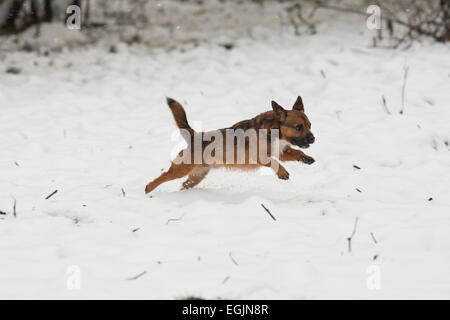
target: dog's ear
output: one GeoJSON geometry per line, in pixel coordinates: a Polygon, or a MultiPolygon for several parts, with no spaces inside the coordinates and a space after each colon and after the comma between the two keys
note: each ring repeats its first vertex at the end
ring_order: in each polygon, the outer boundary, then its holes
{"type": "Polygon", "coordinates": [[[292,108],[293,110],[304,111],[304,106],[303,104],[302,99],[299,95],[298,97],[294,104],[292,108]]]}
{"type": "Polygon", "coordinates": [[[275,112],[277,116],[280,116],[282,115],[287,111],[277,103],[275,101],[271,101],[271,103],[272,107],[275,112]]]}

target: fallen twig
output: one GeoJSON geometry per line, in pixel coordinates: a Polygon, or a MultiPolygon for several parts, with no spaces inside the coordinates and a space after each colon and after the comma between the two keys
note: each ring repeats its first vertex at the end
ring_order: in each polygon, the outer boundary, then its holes
{"type": "Polygon", "coordinates": [[[233,258],[232,253],[231,251],[229,254],[229,256],[230,258],[233,263],[237,266],[239,265],[235,259],[233,258]]]}
{"type": "Polygon", "coordinates": [[[268,209],[262,204],[261,205],[270,216],[275,222],[276,220],[276,219],[268,209]]]}
{"type": "Polygon", "coordinates": [[[122,186],[121,189],[123,197],[125,197],[126,194],[124,189],[123,188],[122,186]]]}
{"type": "Polygon", "coordinates": [[[170,222],[175,221],[181,221],[182,219],[182,217],[178,218],[171,218],[166,221],[166,225],[168,225],[170,222]]]}
{"type": "Polygon", "coordinates": [[[140,227],[136,228],[131,231],[134,233],[138,231],[139,229],[140,231],[140,227]]]}
{"type": "Polygon", "coordinates": [[[137,275],[127,279],[128,280],[136,280],[141,277],[147,273],[147,271],[144,271],[142,272],[137,275]]]}
{"type": "Polygon", "coordinates": [[[360,166],[355,165],[353,165],[353,168],[360,170],[362,169],[359,167],[360,166]]]}
{"type": "Polygon", "coordinates": [[[0,211],[0,215],[6,215],[6,212],[0,211]]]}
{"type": "Polygon", "coordinates": [[[405,95],[405,91],[407,76],[408,76],[409,66],[407,66],[405,65],[404,69],[404,73],[402,89],[401,98],[401,103],[402,107],[400,111],[400,114],[403,114],[404,112],[405,95]]]}
{"type": "Polygon", "coordinates": [[[13,210],[13,215],[16,219],[17,216],[16,207],[16,199],[14,199],[13,210]]]}
{"type": "Polygon", "coordinates": [[[351,252],[351,248],[352,250],[351,243],[352,239],[354,236],[356,232],[358,221],[358,217],[356,217],[355,220],[354,226],[351,236],[347,238],[348,244],[348,250],[350,254],[351,252]]]}
{"type": "Polygon", "coordinates": [[[46,200],[53,196],[54,195],[59,191],[57,190],[54,191],[45,198],[46,200]]]}
{"type": "Polygon", "coordinates": [[[225,284],[230,278],[230,276],[228,276],[225,278],[224,279],[222,282],[222,284],[225,284]]]}
{"type": "Polygon", "coordinates": [[[391,113],[387,106],[386,99],[384,95],[382,95],[382,105],[384,108],[386,112],[386,113],[390,115],[391,113]]]}
{"type": "Polygon", "coordinates": [[[377,244],[378,243],[373,233],[374,232],[370,232],[372,238],[375,244],[377,244]]]}

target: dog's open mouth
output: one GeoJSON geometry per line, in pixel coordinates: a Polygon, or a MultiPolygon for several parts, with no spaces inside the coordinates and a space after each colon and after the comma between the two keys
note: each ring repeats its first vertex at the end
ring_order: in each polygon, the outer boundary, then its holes
{"type": "Polygon", "coordinates": [[[309,148],[310,144],[306,143],[307,144],[297,144],[297,146],[304,149],[309,148]]]}
{"type": "Polygon", "coordinates": [[[302,140],[298,141],[299,140],[295,141],[294,140],[294,144],[299,147],[304,149],[309,148],[310,145],[311,144],[306,141],[302,140]]]}

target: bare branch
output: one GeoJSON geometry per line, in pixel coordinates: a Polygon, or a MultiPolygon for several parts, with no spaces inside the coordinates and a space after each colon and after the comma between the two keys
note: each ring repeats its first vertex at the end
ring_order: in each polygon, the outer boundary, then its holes
{"type": "Polygon", "coordinates": [[[373,233],[374,232],[370,232],[372,238],[375,244],[379,244],[378,243],[373,233]]]}
{"type": "Polygon", "coordinates": [[[352,248],[351,243],[352,239],[354,236],[356,232],[358,221],[359,218],[357,217],[356,216],[354,226],[351,236],[347,238],[348,244],[348,250],[350,254],[352,250],[352,248]]]}
{"type": "Polygon", "coordinates": [[[237,267],[239,265],[235,259],[233,258],[232,253],[231,251],[229,254],[229,256],[230,258],[234,265],[235,264],[237,267]]]}
{"type": "Polygon", "coordinates": [[[409,68],[410,67],[405,65],[404,70],[403,82],[401,96],[401,103],[402,107],[400,113],[401,114],[405,113],[404,112],[405,102],[405,90],[406,84],[409,68]]]}
{"type": "Polygon", "coordinates": [[[59,191],[57,190],[54,191],[45,198],[46,200],[53,196],[54,195],[59,191]]]}
{"type": "Polygon", "coordinates": [[[142,272],[137,275],[127,279],[128,280],[136,280],[143,276],[143,275],[147,274],[147,271],[144,271],[142,272]]]}
{"type": "Polygon", "coordinates": [[[261,205],[270,216],[275,222],[276,220],[276,219],[268,209],[262,204],[261,205]]]}

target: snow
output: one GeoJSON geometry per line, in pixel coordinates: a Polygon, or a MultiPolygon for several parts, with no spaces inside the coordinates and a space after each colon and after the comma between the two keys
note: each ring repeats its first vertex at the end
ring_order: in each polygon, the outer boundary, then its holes
{"type": "Polygon", "coordinates": [[[0,210],[7,214],[0,217],[0,298],[181,298],[192,295],[213,299],[420,298],[450,299],[450,131],[449,50],[446,46],[422,42],[407,50],[371,48],[368,32],[360,32],[361,19],[300,37],[273,35],[264,40],[240,39],[231,51],[210,42],[189,50],[151,51],[142,47],[120,45],[117,55],[97,46],[46,55],[22,52],[0,53],[0,150],[0,210]],[[272,99],[289,108],[300,93],[317,142],[305,151],[317,161],[312,165],[285,163],[291,179],[285,182],[264,171],[247,173],[214,171],[195,189],[179,191],[182,179],[159,186],[150,196],[144,194],[144,186],[169,166],[172,152],[177,145],[175,124],[164,100],[167,95],[183,102],[190,122],[206,130],[228,126],[268,110],[272,99]],[[400,115],[404,66],[410,66],[405,89],[405,111],[400,115]],[[72,265],[80,269],[80,290],[70,286],[72,265]],[[357,216],[358,222],[349,253],[347,238],[351,235],[357,216]],[[4,73],[10,65],[21,68],[21,74],[4,73]],[[260,204],[264,204],[278,220],[273,221],[260,204]],[[381,105],[383,95],[390,114],[381,105]],[[15,198],[17,217],[12,216],[15,198]],[[127,280],[145,271],[137,280],[127,280]],[[44,198],[55,190],[59,191],[50,198],[44,198]]]}

